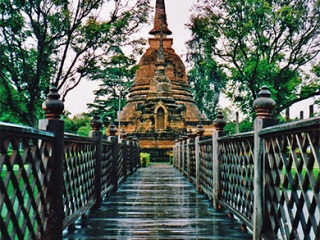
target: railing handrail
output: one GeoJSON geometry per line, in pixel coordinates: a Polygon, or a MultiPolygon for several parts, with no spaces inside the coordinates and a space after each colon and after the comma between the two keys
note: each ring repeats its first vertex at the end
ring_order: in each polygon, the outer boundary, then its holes
{"type": "Polygon", "coordinates": [[[29,134],[41,136],[51,137],[55,137],[55,134],[51,132],[47,131],[40,130],[32,127],[9,123],[4,122],[0,122],[0,131],[10,131],[11,133],[18,134],[29,134]]]}
{"type": "Polygon", "coordinates": [[[232,135],[224,136],[219,137],[218,140],[219,141],[226,141],[235,140],[242,139],[248,137],[253,137],[254,133],[254,131],[249,131],[251,132],[240,133],[232,135]]]}
{"type": "Polygon", "coordinates": [[[259,136],[263,137],[267,135],[280,135],[284,132],[299,132],[304,131],[309,128],[318,127],[319,130],[320,128],[320,117],[315,117],[313,118],[300,120],[288,123],[285,123],[262,129],[259,133],[259,136]]]}
{"type": "Polygon", "coordinates": [[[68,141],[72,140],[75,141],[83,141],[94,142],[94,139],[89,137],[84,136],[76,134],[69,133],[65,132],[64,135],[64,139],[68,141]]]}
{"type": "Polygon", "coordinates": [[[209,138],[209,139],[200,140],[199,143],[201,145],[211,144],[212,143],[212,139],[209,138]]]}

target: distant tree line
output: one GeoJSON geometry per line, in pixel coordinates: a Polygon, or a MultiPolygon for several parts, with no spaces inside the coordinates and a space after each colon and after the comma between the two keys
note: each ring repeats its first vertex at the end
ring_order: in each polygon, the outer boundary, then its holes
{"type": "Polygon", "coordinates": [[[195,5],[188,27],[192,33],[192,37],[188,42],[188,50],[187,59],[193,69],[189,73],[189,80],[193,87],[196,101],[200,109],[211,118],[215,113],[214,109],[218,106],[217,98],[222,92],[226,94],[230,101],[249,117],[254,116],[252,104],[258,93],[261,86],[266,85],[270,88],[273,98],[277,104],[273,116],[278,116],[283,110],[302,100],[320,95],[320,63],[319,59],[320,43],[320,2],[315,0],[234,0],[199,0],[195,5]]]}
{"type": "MultiPolygon", "coordinates": [[[[125,105],[127,95],[137,69],[136,60],[141,53],[141,47],[145,44],[145,40],[131,37],[148,21],[151,12],[148,0],[91,1],[41,0],[36,1],[0,0],[0,120],[36,126],[38,119],[43,117],[41,105],[47,94],[50,84],[56,85],[63,101],[70,90],[74,90],[83,79],[101,82],[100,88],[95,92],[96,98],[89,106],[91,112],[71,118],[65,115],[69,122],[68,126],[73,132],[78,131],[69,126],[71,124],[88,126],[88,116],[98,112],[104,120],[112,121],[116,119],[119,106],[119,95],[121,107],[125,105]],[[125,54],[124,49],[127,45],[132,47],[132,54],[125,54]],[[86,118],[86,123],[81,122],[78,118],[86,118]]],[[[193,35],[187,43],[187,61],[190,67],[188,78],[198,107],[210,119],[215,119],[216,110],[222,106],[218,99],[222,93],[247,116],[242,129],[248,129],[250,121],[254,115],[252,104],[262,85],[267,85],[272,92],[272,96],[277,103],[273,116],[279,116],[280,112],[297,102],[320,95],[320,26],[320,2],[315,0],[272,0],[268,1],[254,0],[199,0],[194,5],[190,21],[187,25],[193,35]]]]}
{"type": "Polygon", "coordinates": [[[132,34],[137,33],[149,17],[149,0],[143,0],[130,1],[124,0],[113,1],[95,0],[90,1],[84,0],[75,1],[57,0],[22,1],[17,0],[0,0],[0,7],[0,121],[16,122],[36,127],[37,121],[42,115],[41,105],[46,96],[50,84],[56,85],[63,101],[70,90],[74,90],[81,80],[98,76],[98,70],[105,71],[109,64],[114,65],[116,61],[127,64],[131,65],[134,58],[134,50],[132,55],[126,56],[122,54],[121,59],[114,58],[125,46],[132,46],[137,52],[144,41],[140,39],[132,39],[132,34]],[[123,62],[126,57],[126,63],[123,62]]]}

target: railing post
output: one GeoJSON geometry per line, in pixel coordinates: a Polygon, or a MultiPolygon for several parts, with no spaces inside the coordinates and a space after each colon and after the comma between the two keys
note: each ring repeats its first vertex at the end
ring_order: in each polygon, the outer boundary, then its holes
{"type": "Polygon", "coordinates": [[[256,118],[254,122],[254,202],[253,225],[253,240],[260,240],[262,230],[262,226],[266,227],[264,221],[264,173],[263,144],[263,139],[259,137],[259,131],[266,127],[273,125],[277,123],[274,119],[271,119],[271,113],[275,106],[275,101],[270,98],[271,94],[267,86],[263,86],[260,91],[258,95],[259,97],[253,102],[253,106],[256,111],[256,118]]]}
{"type": "Polygon", "coordinates": [[[98,115],[94,115],[94,116],[90,122],[91,128],[92,126],[92,131],[90,131],[89,136],[90,137],[96,140],[96,155],[95,176],[95,184],[94,182],[95,188],[95,194],[96,202],[94,206],[95,209],[98,209],[101,205],[101,185],[102,171],[101,167],[102,157],[102,131],[101,133],[102,122],[99,116],[98,115]]]}
{"type": "Polygon", "coordinates": [[[185,135],[182,135],[181,148],[181,171],[184,176],[185,165],[186,163],[185,155],[186,157],[185,150],[186,152],[185,141],[185,135]]]}
{"type": "Polygon", "coordinates": [[[134,135],[132,140],[133,140],[134,156],[134,158],[135,168],[139,167],[137,168],[140,168],[141,167],[140,160],[139,152],[138,147],[138,138],[135,136],[134,135]]]}
{"type": "Polygon", "coordinates": [[[180,148],[179,135],[176,140],[176,161],[175,166],[178,170],[179,168],[179,164],[178,166],[180,159],[179,161],[180,155],[179,150],[180,148]]]}
{"type": "Polygon", "coordinates": [[[138,167],[141,168],[140,153],[141,152],[140,143],[139,139],[138,138],[137,145],[137,155],[139,163],[138,167]]]}
{"type": "Polygon", "coordinates": [[[178,169],[179,154],[179,141],[178,136],[175,141],[175,155],[174,166],[178,169]]]}
{"type": "Polygon", "coordinates": [[[218,209],[219,205],[218,200],[219,202],[220,188],[220,166],[219,157],[218,142],[218,138],[223,135],[223,131],[226,124],[226,122],[223,118],[222,112],[220,111],[219,111],[216,118],[213,123],[215,127],[216,131],[213,132],[212,139],[212,150],[213,170],[212,168],[213,176],[213,200],[213,207],[217,209],[218,209]]]}
{"type": "Polygon", "coordinates": [[[187,175],[188,181],[191,181],[190,174],[191,176],[191,160],[190,155],[191,157],[190,142],[191,144],[193,133],[192,135],[192,130],[190,129],[187,133],[188,138],[187,141],[187,175]]]}
{"type": "Polygon", "coordinates": [[[112,182],[114,187],[113,191],[116,192],[118,189],[118,172],[117,174],[118,166],[118,138],[116,135],[117,130],[116,129],[115,125],[112,123],[111,123],[109,131],[110,135],[110,139],[112,144],[112,157],[113,161],[112,162],[112,175],[113,177],[112,182]]]}
{"type": "Polygon", "coordinates": [[[190,153],[191,155],[190,150],[190,148],[189,143],[190,145],[190,141],[189,137],[186,141],[186,154],[187,160],[186,158],[187,170],[187,178],[189,182],[190,180],[190,153]]]}
{"type": "Polygon", "coordinates": [[[130,160],[129,164],[130,170],[130,175],[134,174],[133,173],[133,161],[132,157],[133,159],[132,152],[132,143],[133,145],[132,140],[132,136],[128,136],[129,146],[129,162],[130,160]]]}
{"type": "Polygon", "coordinates": [[[183,139],[183,170],[184,172],[187,166],[185,165],[187,165],[188,147],[187,148],[188,140],[187,142],[188,138],[186,131],[182,137],[183,139]]]}
{"type": "Polygon", "coordinates": [[[196,190],[199,191],[200,191],[200,146],[199,141],[200,141],[202,136],[203,136],[204,131],[203,127],[201,123],[199,123],[196,133],[197,133],[197,137],[195,139],[195,151],[196,169],[196,190]]]}
{"type": "Polygon", "coordinates": [[[127,143],[126,138],[127,134],[126,134],[124,129],[122,129],[121,133],[120,137],[121,135],[123,150],[123,169],[124,181],[126,181],[127,177],[127,143]]]}
{"type": "Polygon", "coordinates": [[[181,134],[178,139],[178,163],[177,167],[179,171],[181,171],[181,167],[182,155],[181,157],[182,153],[182,139],[181,134]]]}
{"type": "Polygon", "coordinates": [[[55,139],[53,144],[52,153],[52,171],[49,184],[48,197],[49,195],[50,202],[47,204],[49,207],[47,214],[47,224],[44,235],[43,239],[55,239],[59,240],[62,239],[63,223],[64,216],[63,203],[63,171],[64,149],[64,122],[60,120],[60,116],[64,108],[64,104],[59,100],[60,96],[56,87],[52,86],[48,95],[47,96],[47,100],[43,102],[42,107],[46,115],[46,119],[40,120],[39,123],[39,129],[52,132],[55,134],[55,139]]]}

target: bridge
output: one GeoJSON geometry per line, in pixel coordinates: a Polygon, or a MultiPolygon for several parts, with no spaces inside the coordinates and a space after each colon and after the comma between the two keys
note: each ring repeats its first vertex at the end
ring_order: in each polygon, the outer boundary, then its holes
{"type": "Polygon", "coordinates": [[[152,164],[147,168],[141,168],[120,187],[116,194],[111,197],[106,199],[98,210],[89,214],[86,218],[80,219],[76,222],[73,231],[65,232],[64,239],[225,239],[248,239],[252,238],[252,234],[240,232],[240,223],[235,220],[230,220],[225,212],[213,209],[209,201],[203,195],[198,193],[195,189],[179,171],[168,164],[152,164]]]}
{"type": "Polygon", "coordinates": [[[141,168],[139,156],[139,142],[135,137],[123,135],[120,143],[112,127],[108,138],[101,133],[102,122],[97,115],[91,121],[92,130],[89,137],[85,137],[64,133],[63,121],[59,119],[62,110],[56,88],[52,88],[44,105],[46,119],[40,120],[38,129],[4,123],[0,123],[1,212],[1,239],[166,239],[170,238],[181,239],[320,239],[320,117],[315,117],[290,123],[281,124],[271,118],[272,102],[268,88],[263,88],[254,104],[257,112],[253,132],[224,136],[223,129],[225,122],[220,113],[214,122],[216,130],[210,138],[204,138],[200,124],[196,134],[191,132],[179,137],[173,147],[174,158],[173,165],[155,164],[147,168],[141,168]]]}

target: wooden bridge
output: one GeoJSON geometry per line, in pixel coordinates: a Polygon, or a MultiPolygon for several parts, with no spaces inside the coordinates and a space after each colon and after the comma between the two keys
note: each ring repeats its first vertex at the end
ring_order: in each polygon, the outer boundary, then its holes
{"type": "Polygon", "coordinates": [[[270,92],[265,88],[255,102],[257,111],[253,132],[228,136],[223,136],[224,121],[220,113],[215,121],[216,130],[210,138],[203,138],[200,124],[196,138],[193,133],[179,137],[173,147],[174,157],[173,165],[153,165],[148,168],[140,168],[139,147],[137,139],[133,137],[123,138],[120,143],[113,130],[109,137],[103,136],[101,130],[102,122],[96,115],[91,122],[92,130],[89,138],[64,133],[63,121],[59,119],[62,109],[57,98],[57,90],[53,87],[47,101],[46,119],[40,120],[39,129],[3,123],[0,123],[0,185],[1,191],[0,206],[1,212],[0,239],[6,239],[147,239],[287,239],[304,239],[311,240],[320,239],[320,117],[283,124],[279,124],[270,116],[270,92]]]}
{"type": "Polygon", "coordinates": [[[232,220],[228,218],[226,212],[213,209],[209,200],[195,190],[194,186],[187,181],[178,170],[167,164],[152,164],[147,168],[141,168],[120,187],[117,193],[104,201],[99,209],[89,214],[86,218],[82,218],[76,221],[73,231],[69,232],[65,231],[63,239],[176,239],[219,239],[223,240],[232,239],[251,239],[252,235],[248,233],[242,233],[240,228],[241,224],[236,220],[232,220]]]}

